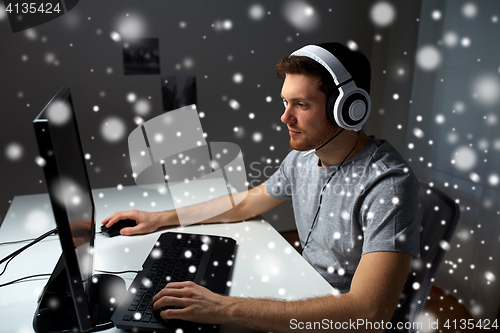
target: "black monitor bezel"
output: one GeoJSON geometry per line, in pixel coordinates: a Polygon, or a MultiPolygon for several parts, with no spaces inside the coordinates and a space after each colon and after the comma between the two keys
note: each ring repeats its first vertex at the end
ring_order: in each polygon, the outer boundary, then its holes
{"type": "MultiPolygon", "coordinates": [[[[58,101],[64,101],[70,108],[71,114],[70,121],[76,136],[79,151],[74,153],[83,157],[83,151],[72,100],[70,89],[64,86],[49,102],[47,105],[33,121],[40,154],[44,161],[44,166],[43,168],[46,180],[46,184],[51,184],[51,186],[47,186],[56,224],[59,232],[59,237],[62,249],[62,255],[66,269],[68,281],[79,325],[82,332],[92,330],[95,325],[95,316],[93,304],[93,285],[92,281],[93,271],[93,260],[92,251],[90,251],[91,259],[88,280],[85,287],[82,279],[74,244],[67,211],[65,205],[60,204],[57,200],[57,189],[61,188],[60,173],[54,151],[55,146],[51,132],[58,129],[53,126],[47,118],[46,113],[51,104],[58,101]]],[[[86,184],[90,198],[92,212],[90,220],[95,222],[95,207],[86,166],[83,159],[83,165],[86,184]]],[[[94,249],[95,229],[95,223],[91,223],[91,229],[90,248],[94,249]]]]}

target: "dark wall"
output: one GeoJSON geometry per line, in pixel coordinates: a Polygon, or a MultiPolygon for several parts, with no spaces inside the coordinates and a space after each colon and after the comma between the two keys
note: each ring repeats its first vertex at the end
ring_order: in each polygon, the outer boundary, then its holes
{"type": "MultiPolygon", "coordinates": [[[[142,117],[145,121],[163,113],[160,75],[195,75],[197,79],[198,110],[204,113],[201,123],[209,141],[228,141],[237,143],[242,148],[251,187],[267,178],[289,152],[287,128],[279,120],[283,110],[280,97],[281,82],[275,77],[274,66],[279,59],[306,44],[328,41],[355,42],[372,62],[372,87],[373,105],[372,116],[365,128],[367,133],[388,138],[402,151],[405,135],[396,126],[407,122],[411,82],[421,1],[394,2],[395,20],[386,27],[377,26],[369,15],[375,1],[362,0],[310,1],[166,1],[82,0],[73,10],[59,18],[25,32],[12,33],[7,19],[0,15],[0,95],[1,129],[0,216],[4,217],[13,196],[46,192],[41,168],[34,162],[38,153],[31,122],[62,85],[71,87],[85,153],[89,154],[88,167],[93,188],[134,185],[128,154],[127,135],[136,127],[134,105],[126,100],[130,92],[150,103],[150,112],[142,117]],[[115,41],[109,36],[113,31],[125,35],[132,35],[143,38],[159,38],[160,74],[138,75],[124,75],[122,48],[124,43],[115,41]],[[105,141],[100,129],[109,117],[118,117],[124,123],[125,135],[116,142],[105,141]],[[250,18],[250,7],[260,5],[265,14],[258,20],[250,18]],[[243,82],[235,83],[232,78],[237,72],[243,76],[243,82]],[[234,99],[241,105],[238,110],[231,108],[229,101],[234,99]],[[299,8],[297,13],[286,16],[287,9],[299,8]],[[12,147],[22,148],[22,156],[16,155],[12,147]],[[256,132],[261,133],[261,141],[253,139],[256,132]],[[397,100],[392,99],[395,92],[401,97],[397,100]],[[405,74],[397,74],[402,67],[405,74]],[[119,25],[126,21],[125,29],[119,25]]],[[[293,216],[288,205],[265,216],[280,230],[294,229],[293,216]]]]}
{"type": "Polygon", "coordinates": [[[500,143],[498,118],[500,114],[500,84],[498,56],[500,52],[500,45],[492,41],[499,40],[498,17],[500,10],[500,1],[484,0],[479,2],[428,0],[422,4],[422,13],[441,12],[441,19],[437,20],[432,15],[423,15],[418,40],[418,50],[435,50],[440,60],[439,64],[430,70],[428,65],[433,63],[421,61],[415,72],[412,90],[413,102],[410,109],[405,155],[419,178],[434,184],[459,204],[461,212],[460,221],[436,280],[435,284],[462,301],[476,319],[491,320],[498,316],[500,287],[495,280],[500,274],[500,267],[497,256],[500,251],[500,198],[499,181],[500,159],[500,143]]]}

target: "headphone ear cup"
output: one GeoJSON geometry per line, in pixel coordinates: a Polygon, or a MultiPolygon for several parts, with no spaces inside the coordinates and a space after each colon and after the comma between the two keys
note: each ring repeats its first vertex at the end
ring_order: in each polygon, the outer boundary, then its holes
{"type": "Polygon", "coordinates": [[[354,81],[351,81],[339,88],[342,92],[336,103],[337,108],[334,113],[335,120],[336,120],[340,127],[348,130],[352,130],[356,131],[360,130],[368,117],[370,112],[371,104],[369,95],[364,90],[359,88],[355,85],[354,81]]]}
{"type": "Polygon", "coordinates": [[[338,90],[335,90],[333,94],[329,96],[326,106],[326,113],[329,120],[334,124],[338,125],[336,121],[335,120],[334,111],[335,113],[334,106],[335,108],[335,103],[339,95],[339,94],[338,90]]]}
{"type": "Polygon", "coordinates": [[[351,94],[341,102],[338,107],[338,111],[339,121],[347,127],[341,126],[348,129],[352,129],[361,127],[365,122],[369,114],[369,102],[365,96],[361,93],[355,93],[351,94]]]}

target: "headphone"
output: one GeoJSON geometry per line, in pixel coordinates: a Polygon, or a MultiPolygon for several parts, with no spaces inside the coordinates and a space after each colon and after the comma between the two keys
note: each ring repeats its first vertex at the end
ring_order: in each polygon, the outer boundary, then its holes
{"type": "Polygon", "coordinates": [[[350,74],[335,56],[324,48],[314,45],[308,45],[294,52],[289,56],[305,56],[317,62],[327,69],[332,76],[338,90],[338,94],[333,94],[328,97],[326,108],[327,117],[332,122],[347,130],[359,131],[369,116],[371,107],[371,101],[368,93],[364,90],[357,87],[350,74]]]}

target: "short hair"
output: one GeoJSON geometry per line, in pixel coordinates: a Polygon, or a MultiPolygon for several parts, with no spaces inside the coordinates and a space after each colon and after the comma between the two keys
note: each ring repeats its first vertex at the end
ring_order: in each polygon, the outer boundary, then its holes
{"type": "MultiPolygon", "coordinates": [[[[320,77],[319,89],[326,94],[327,98],[333,94],[337,93],[336,85],[330,73],[319,63],[307,57],[301,56],[292,56],[288,57],[283,57],[276,66],[276,75],[284,82],[287,73],[292,74],[301,74],[313,77],[320,77]]],[[[361,51],[353,51],[341,44],[336,42],[330,43],[315,44],[325,49],[334,55],[343,65],[350,74],[354,81],[357,87],[364,89],[368,94],[370,91],[371,69],[369,61],[361,51]]]]}

